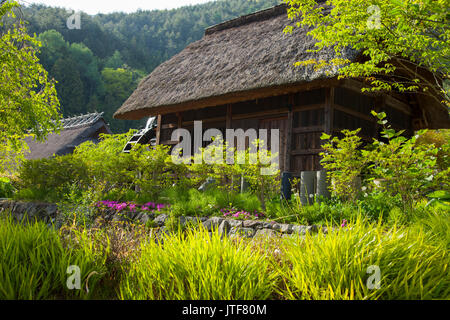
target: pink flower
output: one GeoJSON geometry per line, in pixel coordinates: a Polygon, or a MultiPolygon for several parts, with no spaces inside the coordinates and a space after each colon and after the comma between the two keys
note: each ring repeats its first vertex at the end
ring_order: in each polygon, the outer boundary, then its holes
{"type": "Polygon", "coordinates": [[[120,211],[127,207],[127,204],[125,203],[120,203],[122,204],[117,204],[116,206],[116,210],[120,211]]]}
{"type": "Polygon", "coordinates": [[[346,227],[347,223],[347,221],[345,218],[342,222],[341,227],[346,227]]]}

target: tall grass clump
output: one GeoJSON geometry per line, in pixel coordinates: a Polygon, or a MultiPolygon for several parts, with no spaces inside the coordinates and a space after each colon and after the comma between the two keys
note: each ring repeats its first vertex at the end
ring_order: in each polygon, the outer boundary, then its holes
{"type": "Polygon", "coordinates": [[[267,299],[273,294],[275,273],[271,271],[271,265],[265,254],[253,250],[240,240],[233,241],[227,238],[221,238],[217,231],[210,234],[202,228],[195,231],[173,234],[164,238],[164,243],[158,242],[148,242],[143,244],[141,253],[137,260],[127,272],[127,277],[122,281],[120,289],[120,298],[125,299],[188,300],[234,300],[267,299]]]}
{"type": "Polygon", "coordinates": [[[411,229],[420,230],[424,230],[430,240],[440,243],[446,246],[447,250],[450,250],[450,212],[447,208],[434,207],[430,208],[426,208],[421,210],[416,210],[411,218],[412,222],[411,229]]]}
{"type": "Polygon", "coordinates": [[[285,282],[280,294],[288,299],[395,299],[399,300],[408,299],[450,299],[450,278],[448,274],[449,259],[445,244],[427,241],[427,236],[422,229],[409,230],[395,225],[387,229],[379,223],[367,223],[358,218],[355,223],[328,234],[308,235],[303,239],[286,243],[283,248],[285,261],[281,272],[285,282]],[[369,266],[379,266],[380,276],[379,288],[377,288],[375,278],[369,278],[376,272],[369,266]],[[372,284],[371,289],[367,284],[372,284]]]}
{"type": "Polygon", "coordinates": [[[85,289],[86,282],[89,277],[89,289],[93,292],[99,276],[90,276],[92,272],[102,273],[102,262],[97,260],[88,243],[82,244],[80,251],[64,247],[57,231],[49,228],[42,222],[31,223],[31,222],[20,224],[16,222],[9,216],[1,216],[0,221],[0,299],[28,300],[69,299],[89,298],[90,296],[85,289]],[[69,290],[66,285],[68,277],[67,268],[72,265],[79,266],[81,273],[81,284],[84,287],[79,290],[69,290]]]}

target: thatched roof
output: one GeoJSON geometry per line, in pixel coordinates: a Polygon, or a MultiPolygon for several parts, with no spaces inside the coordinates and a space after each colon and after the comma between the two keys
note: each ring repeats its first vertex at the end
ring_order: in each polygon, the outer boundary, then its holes
{"type": "MultiPolygon", "coordinates": [[[[307,52],[311,49],[316,49],[314,39],[306,34],[311,30],[296,28],[292,34],[286,34],[282,31],[293,22],[287,17],[287,6],[283,4],[278,6],[225,22],[207,29],[202,39],[189,45],[181,52],[162,64],[143,80],[135,91],[115,114],[114,118],[136,120],[146,117],[199,108],[208,107],[290,93],[314,86],[327,86],[327,81],[332,82],[339,73],[337,68],[316,70],[312,66],[302,67],[294,67],[294,62],[312,59],[329,61],[337,55],[332,48],[326,48],[317,53],[307,52]]],[[[417,97],[420,107],[429,119],[428,128],[450,128],[450,120],[447,110],[431,99],[417,97]]],[[[342,58],[354,61],[359,57],[358,52],[349,49],[342,52],[342,58]]]]}
{"type": "Polygon", "coordinates": [[[112,133],[103,118],[103,113],[93,113],[91,114],[69,118],[62,120],[62,124],[63,128],[59,134],[50,134],[45,142],[42,143],[30,138],[25,139],[29,147],[29,153],[24,154],[27,159],[35,159],[48,158],[57,155],[63,155],[72,153],[75,147],[87,141],[97,142],[99,133],[105,133],[110,134],[112,133]]]}
{"type": "MultiPolygon", "coordinates": [[[[325,50],[319,53],[308,53],[307,49],[314,49],[315,41],[307,35],[308,29],[297,29],[291,34],[283,34],[284,27],[293,23],[287,18],[287,5],[281,5],[229,21],[207,29],[202,39],[189,45],[181,52],[158,67],[140,83],[137,89],[113,116],[119,119],[139,119],[147,116],[170,112],[182,106],[195,105],[202,102],[204,107],[222,104],[226,97],[228,103],[245,100],[248,92],[259,92],[263,97],[265,88],[278,87],[337,76],[337,69],[331,70],[329,75],[324,70],[316,71],[311,67],[296,68],[292,65],[298,61],[315,58],[327,60],[334,56],[333,50],[325,50]]],[[[344,58],[354,59],[356,53],[348,51],[344,53],[344,58]]]]}

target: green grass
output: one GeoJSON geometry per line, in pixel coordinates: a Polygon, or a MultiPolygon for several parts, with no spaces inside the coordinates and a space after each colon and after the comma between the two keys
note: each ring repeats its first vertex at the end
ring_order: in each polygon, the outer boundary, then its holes
{"type": "Polygon", "coordinates": [[[355,223],[326,235],[320,233],[314,236],[309,235],[301,240],[287,242],[282,248],[284,255],[281,274],[285,282],[280,294],[289,299],[436,299],[450,299],[450,278],[448,274],[449,257],[447,249],[443,242],[428,242],[428,234],[421,228],[410,229],[403,227],[393,226],[389,228],[384,227],[379,223],[368,223],[358,219],[355,223]],[[381,273],[380,289],[375,290],[368,289],[367,282],[374,271],[367,273],[370,266],[379,266],[381,273]]]}
{"type": "Polygon", "coordinates": [[[273,241],[221,238],[217,232],[210,234],[202,228],[173,233],[159,243],[149,236],[148,229],[127,225],[114,225],[90,229],[74,223],[58,232],[42,223],[17,224],[9,217],[2,217],[0,223],[0,299],[176,299],[209,300],[290,299],[450,299],[449,255],[450,225],[449,211],[424,208],[408,218],[408,223],[372,221],[362,214],[349,222],[348,226],[326,234],[321,233],[273,241]],[[82,271],[81,280],[82,290],[69,291],[66,287],[68,265],[78,265],[82,271]],[[372,273],[368,273],[369,266],[379,266],[381,274],[380,288],[373,290],[366,285],[372,273]],[[89,293],[84,289],[88,278],[89,293]]]}
{"type": "MultiPolygon", "coordinates": [[[[2,216],[0,220],[0,300],[7,299],[39,300],[46,299],[72,299],[87,298],[91,296],[84,290],[68,290],[66,284],[68,275],[66,271],[70,265],[78,265],[81,270],[81,282],[83,287],[90,273],[96,271],[101,273],[103,269],[102,264],[95,255],[91,243],[85,242],[86,239],[80,239],[79,249],[68,249],[63,246],[63,242],[57,232],[42,223],[17,224],[10,216],[2,216]]],[[[98,276],[91,276],[88,284],[91,292],[95,291],[98,276]]]]}
{"type": "Polygon", "coordinates": [[[202,228],[196,231],[189,231],[185,234],[175,234],[164,240],[164,244],[152,242],[148,242],[143,245],[141,253],[136,262],[132,264],[131,269],[126,271],[127,275],[120,288],[120,295],[121,299],[192,300],[224,300],[237,299],[241,300],[258,299],[267,299],[273,294],[275,273],[271,269],[270,260],[266,254],[253,250],[242,241],[233,242],[228,239],[222,241],[217,232],[211,236],[202,228]]]}
{"type": "Polygon", "coordinates": [[[255,195],[248,193],[231,193],[217,189],[212,189],[202,192],[195,189],[184,189],[175,187],[165,190],[158,201],[162,203],[170,203],[172,206],[172,211],[175,216],[207,216],[220,215],[220,209],[224,208],[233,207],[250,212],[256,211],[261,212],[261,205],[258,199],[255,195]]]}

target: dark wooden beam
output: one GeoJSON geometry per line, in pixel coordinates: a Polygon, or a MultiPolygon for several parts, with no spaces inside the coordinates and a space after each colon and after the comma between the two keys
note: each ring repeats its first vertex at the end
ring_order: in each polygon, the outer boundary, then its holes
{"type": "Polygon", "coordinates": [[[226,123],[226,129],[231,129],[232,127],[232,104],[228,104],[227,106],[226,123]]]}
{"type": "Polygon", "coordinates": [[[294,96],[290,94],[289,99],[289,103],[290,107],[289,107],[287,123],[286,134],[286,152],[284,156],[284,171],[286,172],[290,172],[291,168],[291,158],[292,146],[292,142],[293,116],[293,112],[294,96]]]}
{"type": "Polygon", "coordinates": [[[173,129],[177,128],[177,124],[163,124],[165,125],[161,125],[161,128],[162,130],[167,129],[173,129]]]}
{"type": "Polygon", "coordinates": [[[310,133],[321,132],[325,132],[325,127],[323,126],[311,126],[309,127],[293,128],[292,131],[292,133],[296,134],[301,133],[310,133]]]}
{"type": "Polygon", "coordinates": [[[180,112],[178,112],[176,113],[177,117],[177,124],[178,128],[182,128],[182,117],[180,112]]]}
{"type": "MultiPolygon", "coordinates": [[[[181,129],[182,127],[182,116],[180,112],[178,112],[176,113],[177,119],[177,124],[174,126],[178,129],[181,129]]],[[[175,140],[178,141],[180,140],[180,136],[175,136],[175,140]]]]}
{"type": "Polygon", "coordinates": [[[293,150],[291,154],[294,156],[315,155],[317,155],[322,152],[326,150],[322,149],[303,149],[301,150],[293,150]]]}
{"type": "Polygon", "coordinates": [[[335,104],[334,106],[334,110],[337,110],[346,113],[355,117],[360,118],[366,120],[370,122],[376,122],[376,118],[371,115],[366,115],[366,114],[355,111],[343,106],[335,104]]]}
{"type": "Polygon", "coordinates": [[[313,104],[313,105],[295,106],[293,107],[293,111],[296,112],[306,111],[322,109],[324,108],[324,104],[313,104]]]}
{"type": "Polygon", "coordinates": [[[162,120],[162,116],[160,113],[157,117],[157,121],[156,136],[156,145],[159,145],[160,143],[162,124],[161,126],[162,120]]]}
{"type": "Polygon", "coordinates": [[[179,143],[179,141],[175,141],[168,140],[164,141],[163,141],[159,144],[164,145],[175,145],[179,143]]]}
{"type": "Polygon", "coordinates": [[[327,88],[326,93],[325,101],[324,120],[324,127],[325,133],[330,135],[333,131],[333,124],[334,118],[333,120],[334,108],[334,87],[329,87],[331,88],[327,88]]]}
{"type": "Polygon", "coordinates": [[[361,92],[362,88],[370,87],[370,85],[361,82],[357,80],[351,79],[347,79],[342,82],[342,87],[364,95],[375,97],[379,96],[383,96],[386,100],[386,104],[408,115],[411,115],[411,109],[406,98],[400,94],[395,92],[386,93],[382,94],[378,92],[361,92]]]}

